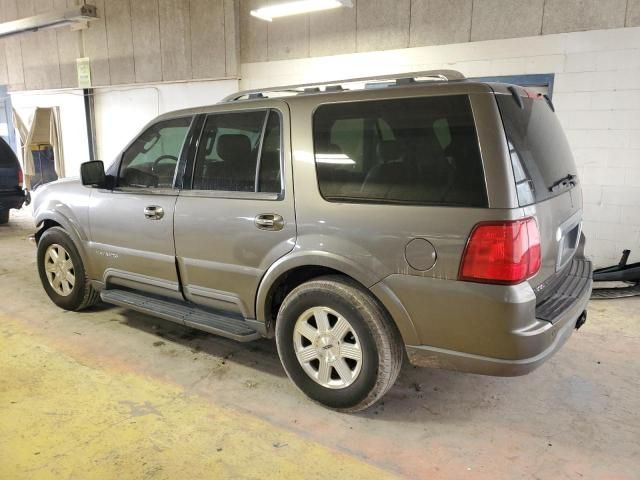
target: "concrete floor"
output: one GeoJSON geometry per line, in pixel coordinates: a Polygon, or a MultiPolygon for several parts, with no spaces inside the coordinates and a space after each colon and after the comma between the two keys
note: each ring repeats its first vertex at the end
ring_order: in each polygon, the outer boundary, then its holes
{"type": "Polygon", "coordinates": [[[550,362],[528,376],[504,379],[405,367],[398,382],[380,405],[360,415],[337,414],[310,403],[289,383],[278,360],[275,345],[267,340],[243,345],[129,311],[101,306],[80,314],[61,311],[46,298],[37,278],[34,249],[25,238],[33,231],[27,212],[18,212],[0,231],[0,454],[0,479],[78,478],[360,478],[587,479],[640,479],[640,298],[591,303],[589,321],[550,362]]]}

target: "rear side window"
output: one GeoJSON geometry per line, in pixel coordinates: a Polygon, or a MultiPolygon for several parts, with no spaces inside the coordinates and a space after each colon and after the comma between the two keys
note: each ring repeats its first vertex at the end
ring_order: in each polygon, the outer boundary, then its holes
{"type": "Polygon", "coordinates": [[[520,108],[511,95],[496,95],[504,126],[512,163],[519,202],[521,206],[532,204],[566,192],[566,189],[558,188],[557,182],[570,175],[576,175],[576,166],[568,142],[558,119],[544,99],[521,98],[524,108],[520,108]]]}
{"type": "Polygon", "coordinates": [[[327,201],[487,207],[487,198],[482,163],[469,98],[465,95],[458,95],[332,104],[319,106],[314,115],[313,126],[315,157],[320,192],[327,201]]]}
{"type": "Polygon", "coordinates": [[[235,112],[208,115],[200,141],[196,158],[193,185],[193,189],[200,190],[279,193],[281,189],[280,169],[281,143],[280,117],[276,111],[261,111],[235,112]]]}

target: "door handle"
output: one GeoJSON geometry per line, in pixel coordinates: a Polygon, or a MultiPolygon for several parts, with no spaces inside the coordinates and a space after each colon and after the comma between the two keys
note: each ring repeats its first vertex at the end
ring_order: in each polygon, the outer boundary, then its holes
{"type": "Polygon", "coordinates": [[[158,220],[162,219],[164,215],[164,211],[162,207],[158,206],[147,206],[144,210],[144,215],[146,219],[154,220],[158,220]]]}
{"type": "Polygon", "coordinates": [[[284,229],[284,220],[282,216],[278,214],[260,214],[255,217],[255,223],[256,227],[263,230],[278,231],[284,229]]]}

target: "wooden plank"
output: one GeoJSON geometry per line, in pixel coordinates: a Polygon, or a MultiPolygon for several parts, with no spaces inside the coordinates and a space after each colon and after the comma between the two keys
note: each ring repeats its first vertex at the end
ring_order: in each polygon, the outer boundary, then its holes
{"type": "Polygon", "coordinates": [[[356,0],[353,0],[353,8],[342,8],[321,12],[317,12],[310,16],[310,57],[351,53],[356,52],[356,0]]]}
{"type": "Polygon", "coordinates": [[[542,22],[545,0],[511,0],[507,3],[503,0],[474,0],[471,37],[471,41],[475,41],[533,36],[541,33],[542,22]]]}
{"type": "MultiPolygon", "coordinates": [[[[19,37],[10,37],[3,40],[4,49],[7,65],[7,82],[10,90],[15,91],[24,90],[24,72],[22,58],[22,49],[19,37]]],[[[0,0],[0,16],[2,16],[2,21],[10,21],[18,18],[17,7],[17,0],[0,0]]]]}
{"type": "Polygon", "coordinates": [[[240,70],[239,60],[240,58],[240,29],[239,14],[240,16],[239,2],[235,0],[224,0],[224,10],[225,22],[224,26],[225,32],[225,41],[226,53],[225,72],[227,77],[238,77],[240,70]]]}
{"type": "Polygon", "coordinates": [[[96,6],[97,10],[98,19],[90,22],[88,28],[83,31],[84,39],[84,52],[85,56],[89,57],[91,62],[91,70],[92,84],[96,86],[111,85],[108,51],[108,45],[107,41],[104,0],[91,0],[91,3],[96,6]]]}
{"type": "Polygon", "coordinates": [[[0,39],[0,85],[4,85],[9,83],[8,76],[7,64],[7,60],[5,50],[5,44],[4,39],[0,39]]]}
{"type": "Polygon", "coordinates": [[[544,7],[544,12],[542,34],[550,34],[566,32],[594,30],[624,27],[628,6],[627,0],[546,0],[544,7]]]}
{"type": "Polygon", "coordinates": [[[240,0],[240,34],[241,38],[240,43],[241,62],[244,63],[266,61],[268,58],[267,52],[268,36],[268,31],[267,22],[255,18],[250,15],[251,10],[265,4],[259,0],[240,0]]]}
{"type": "Polygon", "coordinates": [[[187,80],[192,78],[191,41],[190,27],[189,0],[159,0],[160,33],[163,80],[187,80]]]}
{"type": "Polygon", "coordinates": [[[268,23],[268,60],[276,60],[309,57],[309,15],[297,15],[286,18],[280,18],[272,22],[268,23]]]}
{"type": "Polygon", "coordinates": [[[226,60],[225,37],[225,23],[224,0],[190,0],[190,20],[192,63],[192,77],[196,79],[224,77],[226,60]]]}
{"type": "Polygon", "coordinates": [[[162,65],[158,0],[134,0],[131,4],[131,9],[132,23],[135,27],[132,32],[136,82],[144,83],[149,82],[156,82],[162,80],[162,65]]]}
{"type": "Polygon", "coordinates": [[[640,0],[628,0],[627,10],[625,24],[626,27],[633,27],[640,26],[640,0]]]}
{"type": "MultiPolygon", "coordinates": [[[[56,29],[57,46],[60,65],[61,88],[77,87],[77,76],[76,59],[82,56],[82,33],[79,31],[73,31],[68,28],[56,29]]],[[[54,8],[59,9],[63,9],[75,5],[75,0],[54,0],[54,8]]]]}
{"type": "MultiPolygon", "coordinates": [[[[60,88],[61,82],[57,43],[56,32],[51,30],[44,30],[20,35],[22,50],[22,56],[25,78],[25,89],[43,89],[60,88]]],[[[53,10],[53,0],[23,0],[18,3],[18,12],[19,18],[27,17],[53,10]]]]}
{"type": "Polygon", "coordinates": [[[111,85],[135,83],[134,55],[132,32],[130,0],[109,0],[105,5],[105,13],[108,56],[111,85]]]}
{"type": "MultiPolygon", "coordinates": [[[[0,39],[0,86],[8,84],[9,82],[8,68],[6,50],[6,39],[0,39]]],[[[5,15],[5,6],[6,0],[0,0],[0,23],[7,21],[4,17],[5,15]]]]}
{"type": "Polygon", "coordinates": [[[470,40],[472,8],[473,0],[412,0],[411,11],[410,46],[438,45],[468,42],[470,40]]]}
{"type": "Polygon", "coordinates": [[[384,0],[369,0],[358,2],[356,6],[357,10],[357,52],[405,48],[409,46],[410,0],[399,0],[392,2],[384,0]]]}

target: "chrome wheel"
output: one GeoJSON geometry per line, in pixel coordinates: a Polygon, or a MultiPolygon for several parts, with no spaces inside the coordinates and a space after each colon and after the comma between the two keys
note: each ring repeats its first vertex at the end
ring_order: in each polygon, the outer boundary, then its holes
{"type": "Polygon", "coordinates": [[[44,261],[44,265],[47,279],[49,284],[56,294],[65,297],[71,294],[75,283],[75,272],[73,263],[69,254],[65,248],[58,244],[52,244],[45,250],[44,261]]]}
{"type": "Polygon", "coordinates": [[[342,316],[332,309],[325,307],[315,307],[306,311],[297,319],[294,329],[293,342],[297,359],[309,377],[324,387],[334,389],[346,388],[356,380],[361,370],[363,356],[361,346],[355,331],[349,322],[342,316]]]}

